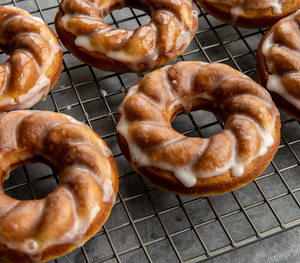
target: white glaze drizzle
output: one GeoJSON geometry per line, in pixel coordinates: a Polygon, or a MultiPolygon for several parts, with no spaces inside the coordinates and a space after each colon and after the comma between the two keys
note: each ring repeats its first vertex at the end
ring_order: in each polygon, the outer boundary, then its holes
{"type": "Polygon", "coordinates": [[[271,91],[281,95],[284,98],[289,102],[299,109],[300,109],[300,100],[293,96],[288,93],[285,88],[282,84],[281,81],[281,77],[277,75],[273,74],[268,76],[267,88],[271,91]]]}
{"type": "MultiPolygon", "coordinates": [[[[232,175],[237,177],[243,175],[245,167],[255,159],[265,154],[268,148],[272,146],[274,142],[272,135],[275,124],[276,117],[279,113],[274,110],[274,106],[269,102],[249,94],[233,96],[229,101],[234,98],[241,97],[249,97],[257,99],[259,101],[269,110],[273,117],[273,122],[266,131],[256,123],[256,120],[249,117],[235,115],[235,117],[246,119],[255,125],[261,137],[261,148],[258,154],[247,159],[247,162],[242,162],[236,154],[235,146],[233,146],[232,156],[228,159],[230,160],[225,165],[214,170],[202,172],[201,171],[195,171],[194,166],[205,150],[208,143],[209,138],[203,140],[202,148],[198,149],[198,153],[190,163],[180,166],[156,159],[150,159],[147,152],[150,149],[143,149],[133,141],[128,131],[132,123],[127,120],[126,115],[123,108],[127,99],[132,96],[139,93],[138,84],[129,89],[126,97],[120,105],[118,110],[122,116],[119,121],[116,128],[118,133],[120,133],[126,140],[129,147],[130,155],[132,159],[131,164],[134,167],[153,166],[165,170],[171,171],[178,180],[186,187],[192,187],[196,182],[196,178],[207,178],[223,174],[224,173],[231,169],[232,175]]],[[[182,100],[181,101],[172,94],[172,82],[167,80],[166,71],[172,66],[168,66],[167,69],[163,68],[161,70],[163,73],[165,88],[169,93],[170,97],[173,102],[168,111],[170,111],[179,104],[184,105],[185,110],[189,112],[192,106],[182,100]]],[[[143,94],[139,94],[155,107],[161,110],[165,105],[159,105],[149,97],[143,94]]],[[[184,136],[179,133],[177,138],[163,143],[156,148],[161,148],[176,141],[184,138],[184,136]]],[[[135,121],[141,124],[146,124],[148,123],[153,125],[169,127],[167,124],[158,123],[155,121],[135,121]]],[[[212,103],[214,98],[204,92],[196,95],[197,98],[211,99],[212,103]]],[[[227,130],[222,131],[231,138],[234,145],[237,143],[237,139],[232,133],[227,130]]],[[[225,79],[219,79],[220,83],[225,79]]],[[[201,63],[202,66],[207,64],[201,63]]],[[[215,89],[211,86],[211,90],[215,89]]],[[[221,107],[223,108],[227,102],[221,107]]]]}

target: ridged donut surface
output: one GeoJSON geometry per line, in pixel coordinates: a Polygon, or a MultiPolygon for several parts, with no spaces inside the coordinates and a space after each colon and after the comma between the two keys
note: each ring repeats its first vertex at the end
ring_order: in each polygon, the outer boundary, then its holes
{"type": "Polygon", "coordinates": [[[11,56],[8,59],[4,64],[0,64],[0,112],[6,112],[14,110],[20,110],[29,109],[47,95],[57,80],[61,72],[62,64],[62,49],[55,34],[40,18],[31,15],[27,12],[16,7],[10,6],[0,6],[0,49],[11,56]]]}
{"type": "Polygon", "coordinates": [[[106,1],[94,0],[83,0],[79,1],[71,0],[63,0],[60,5],[55,21],[56,30],[62,42],[65,46],[72,54],[85,63],[99,69],[117,72],[139,72],[148,70],[164,64],[181,55],[189,44],[197,30],[198,21],[198,17],[192,0],[176,0],[172,1],[166,0],[110,0],[106,1]],[[140,9],[146,12],[151,18],[150,22],[133,30],[118,28],[114,28],[106,24],[103,20],[105,16],[114,10],[123,8],[128,7],[140,9]]]}
{"type": "Polygon", "coordinates": [[[43,162],[59,173],[59,184],[57,188],[43,199],[22,201],[11,198],[0,189],[0,258],[12,262],[44,262],[58,257],[82,245],[98,231],[108,217],[115,200],[118,187],[118,175],[115,161],[111,152],[103,140],[86,125],[77,121],[69,116],[57,113],[44,111],[13,111],[0,116],[0,149],[1,161],[0,165],[1,187],[7,174],[13,169],[25,163],[43,162]]]}
{"type": "Polygon", "coordinates": [[[292,117],[300,121],[300,66],[299,62],[300,58],[300,11],[297,12],[279,21],[265,34],[260,43],[258,48],[256,58],[257,64],[257,72],[262,85],[270,92],[275,103],[279,108],[292,117]]]}
{"type": "Polygon", "coordinates": [[[129,89],[118,109],[116,133],[120,149],[135,171],[143,176],[154,185],[165,190],[178,194],[200,196],[208,196],[220,194],[233,190],[250,182],[258,176],[270,162],[278,148],[280,137],[280,119],[278,111],[267,91],[244,74],[240,73],[228,66],[220,64],[208,64],[200,62],[180,62],[172,66],[167,66],[149,73],[129,89]],[[208,138],[197,138],[187,137],[174,130],[171,126],[172,119],[180,112],[188,113],[199,109],[211,111],[224,123],[224,131],[208,138]]]}
{"type": "Polygon", "coordinates": [[[245,27],[246,28],[264,28],[269,27],[273,25],[278,21],[283,18],[297,11],[300,7],[300,0],[197,0],[200,6],[213,16],[233,26],[245,27]]]}

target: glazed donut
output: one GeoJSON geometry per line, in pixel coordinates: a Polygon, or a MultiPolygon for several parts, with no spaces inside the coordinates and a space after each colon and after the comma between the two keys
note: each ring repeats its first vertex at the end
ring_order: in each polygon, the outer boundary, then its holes
{"type": "Polygon", "coordinates": [[[1,187],[7,174],[13,169],[23,164],[39,162],[45,163],[59,173],[59,185],[55,190],[43,199],[21,201],[9,197],[0,189],[0,259],[8,260],[8,262],[42,262],[50,260],[69,252],[77,247],[82,245],[98,231],[108,217],[115,200],[118,187],[118,175],[115,161],[110,150],[102,139],[86,125],[77,121],[69,116],[52,112],[23,110],[25,111],[14,111],[0,115],[0,121],[1,187]]]}
{"type": "Polygon", "coordinates": [[[31,15],[27,12],[18,8],[11,6],[0,6],[0,49],[11,56],[8,59],[4,64],[0,64],[0,112],[6,112],[14,110],[21,110],[30,108],[46,96],[57,80],[60,74],[62,66],[62,49],[55,34],[41,19],[31,15]]]}
{"type": "Polygon", "coordinates": [[[284,17],[289,15],[293,13],[300,8],[300,0],[197,0],[200,6],[204,9],[210,14],[220,20],[229,24],[233,26],[237,26],[247,28],[263,28],[271,26],[284,17]]]}
{"type": "Polygon", "coordinates": [[[55,21],[56,30],[64,46],[78,59],[91,66],[102,70],[118,72],[140,72],[148,70],[167,63],[182,54],[192,39],[197,30],[198,20],[197,13],[192,0],[177,0],[173,1],[165,0],[110,0],[106,1],[86,0],[77,1],[73,0],[63,0],[59,7],[59,11],[56,16],[55,21]],[[111,27],[104,22],[103,18],[112,11],[124,7],[128,7],[140,9],[147,13],[151,18],[150,22],[133,30],[120,29],[111,27]]]}
{"type": "Polygon", "coordinates": [[[240,187],[252,181],[267,167],[278,148],[280,139],[280,117],[277,109],[267,91],[247,76],[223,64],[208,64],[200,62],[180,62],[172,66],[167,66],[149,73],[128,90],[119,107],[117,113],[116,135],[121,151],[134,170],[155,186],[164,190],[177,194],[195,196],[210,196],[222,194],[240,187]],[[224,123],[224,130],[220,133],[208,138],[197,138],[187,137],[174,130],[171,126],[171,122],[178,113],[183,112],[188,113],[199,109],[211,111],[224,123]]]}
{"type": "Polygon", "coordinates": [[[279,21],[265,34],[260,43],[257,51],[256,60],[257,72],[261,83],[270,93],[277,107],[295,119],[300,120],[300,67],[299,63],[300,57],[300,11],[297,12],[279,21]]]}

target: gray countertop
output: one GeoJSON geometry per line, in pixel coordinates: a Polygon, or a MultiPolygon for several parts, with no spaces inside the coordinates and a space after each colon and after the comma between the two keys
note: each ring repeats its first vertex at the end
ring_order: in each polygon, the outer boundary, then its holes
{"type": "Polygon", "coordinates": [[[214,263],[220,262],[225,263],[233,262],[246,263],[250,262],[257,263],[265,262],[266,263],[291,263],[300,262],[300,245],[299,240],[300,228],[297,227],[280,233],[268,238],[235,250],[207,261],[207,262],[214,263]]]}

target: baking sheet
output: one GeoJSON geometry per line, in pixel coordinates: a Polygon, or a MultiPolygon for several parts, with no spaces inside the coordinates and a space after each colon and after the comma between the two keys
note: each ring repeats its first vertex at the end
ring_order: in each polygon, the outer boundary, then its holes
{"type": "MultiPolygon", "coordinates": [[[[115,119],[117,108],[126,91],[142,76],[134,73],[120,74],[98,70],[90,67],[78,60],[64,48],[64,62],[62,72],[56,84],[45,100],[38,103],[33,109],[56,111],[70,115],[92,127],[105,141],[113,152],[119,171],[120,185],[116,203],[108,220],[99,232],[82,247],[52,262],[104,262],[108,263],[119,262],[190,262],[213,261],[214,257],[222,255],[226,256],[243,250],[245,246],[256,244],[268,239],[275,234],[282,236],[291,232],[285,231],[300,226],[300,183],[299,179],[300,135],[299,123],[282,113],[282,137],[280,146],[272,162],[259,178],[245,187],[221,196],[208,198],[192,198],[170,194],[152,186],[133,171],[119,150],[115,135],[115,119]]],[[[221,62],[243,72],[259,83],[255,68],[255,53],[261,38],[266,30],[234,28],[217,20],[201,10],[195,2],[199,17],[199,25],[197,33],[184,54],[168,64],[173,64],[179,61],[190,61],[221,62]]],[[[4,182],[5,193],[20,200],[42,198],[55,189],[59,180],[49,167],[42,164],[21,166],[12,172],[10,178],[4,182]]],[[[221,131],[222,127],[213,114],[203,111],[197,111],[190,114],[180,114],[174,120],[172,127],[186,136],[199,137],[208,137],[221,131]]],[[[42,18],[54,30],[54,18],[58,8],[59,0],[0,0],[0,4],[14,5],[42,18]]],[[[139,10],[124,8],[113,12],[105,18],[106,22],[115,27],[132,29],[149,21],[149,17],[139,10]]],[[[0,62],[7,60],[7,55],[0,53],[0,62]]]]}

